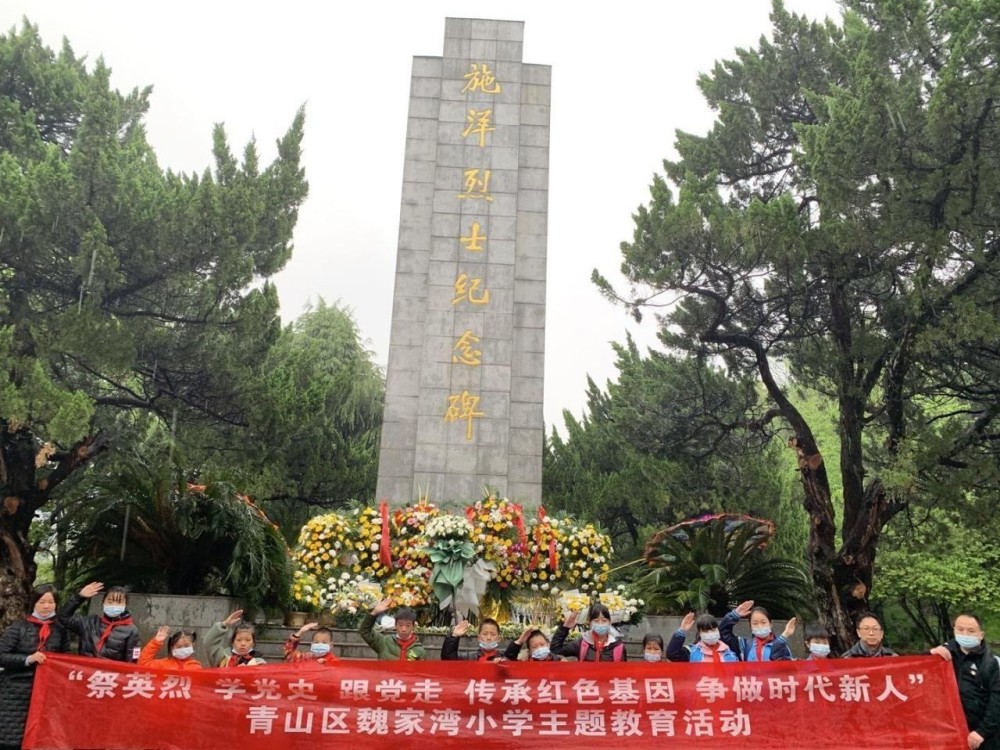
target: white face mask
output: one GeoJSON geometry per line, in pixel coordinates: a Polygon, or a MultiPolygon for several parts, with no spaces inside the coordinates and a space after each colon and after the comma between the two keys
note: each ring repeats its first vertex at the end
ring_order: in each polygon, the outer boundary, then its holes
{"type": "Polygon", "coordinates": [[[719,630],[715,630],[702,632],[700,638],[706,645],[714,645],[718,643],[720,639],[720,635],[719,630]]]}
{"type": "Polygon", "coordinates": [[[51,612],[46,614],[41,614],[37,612],[33,612],[32,615],[35,618],[41,620],[47,620],[51,619],[55,616],[55,612],[51,612]]]}
{"type": "Polygon", "coordinates": [[[660,662],[663,654],[648,652],[644,652],[644,657],[645,661],[650,662],[660,662]]]}
{"type": "Polygon", "coordinates": [[[185,647],[175,647],[171,652],[174,658],[180,660],[184,660],[191,657],[194,652],[194,648],[190,645],[185,647]]]}

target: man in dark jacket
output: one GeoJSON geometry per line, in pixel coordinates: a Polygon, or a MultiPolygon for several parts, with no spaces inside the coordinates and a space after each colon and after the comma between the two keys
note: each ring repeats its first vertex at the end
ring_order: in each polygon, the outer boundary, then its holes
{"type": "Polygon", "coordinates": [[[1000,663],[985,643],[981,619],[975,614],[961,613],[954,619],[954,637],[945,644],[931,649],[932,653],[952,662],[969,731],[968,746],[971,750],[997,750],[1000,746],[1000,663]]]}
{"type": "Polygon", "coordinates": [[[133,663],[139,659],[139,633],[127,609],[127,594],[125,589],[117,586],[109,589],[104,596],[101,615],[76,615],[75,611],[104,589],[101,582],[88,583],[59,609],[59,619],[69,631],[79,635],[79,653],[84,656],[103,658],[133,663]]]}
{"type": "Polygon", "coordinates": [[[895,652],[884,645],[884,631],[880,622],[876,616],[870,613],[865,613],[858,618],[856,631],[859,639],[850,650],[842,654],[842,658],[867,658],[891,656],[898,656],[895,652]]]}

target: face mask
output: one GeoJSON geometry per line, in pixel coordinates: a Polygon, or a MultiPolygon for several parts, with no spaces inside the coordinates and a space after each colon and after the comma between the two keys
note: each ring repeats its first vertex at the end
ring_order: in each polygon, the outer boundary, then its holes
{"type": "Polygon", "coordinates": [[[109,618],[116,618],[122,615],[125,611],[125,606],[121,605],[104,605],[103,610],[104,614],[109,618]]]}
{"type": "Polygon", "coordinates": [[[531,654],[532,659],[537,660],[543,660],[548,658],[550,654],[550,648],[547,646],[542,646],[532,651],[531,654]]]}
{"type": "Polygon", "coordinates": [[[607,635],[610,631],[611,627],[610,624],[595,624],[591,626],[592,632],[597,635],[607,635]]]}
{"type": "Polygon", "coordinates": [[[714,645],[718,643],[720,639],[720,634],[718,630],[702,632],[700,636],[701,641],[707,645],[714,645]]]}
{"type": "Polygon", "coordinates": [[[644,652],[645,661],[654,663],[661,661],[662,655],[659,653],[644,652]]]}
{"type": "Polygon", "coordinates": [[[809,646],[810,653],[818,657],[824,657],[828,656],[831,650],[829,644],[811,643],[809,646]]]}
{"type": "Polygon", "coordinates": [[[968,635],[960,635],[956,634],[955,639],[959,646],[966,649],[972,649],[978,647],[980,644],[980,639],[974,636],[968,635]]]}
{"type": "Polygon", "coordinates": [[[772,632],[770,627],[763,627],[761,628],[753,629],[752,632],[755,637],[763,639],[768,637],[772,632]]]}
{"type": "Polygon", "coordinates": [[[186,647],[177,647],[172,650],[172,654],[175,659],[184,660],[191,657],[194,653],[194,649],[191,645],[186,647]]]}
{"type": "Polygon", "coordinates": [[[55,611],[44,615],[37,612],[32,612],[32,616],[40,620],[48,620],[53,618],[55,614],[55,611]]]}
{"type": "Polygon", "coordinates": [[[479,641],[479,646],[481,650],[486,651],[492,651],[497,649],[499,642],[495,641],[489,642],[479,641]]]}
{"type": "Polygon", "coordinates": [[[317,656],[323,656],[328,654],[331,649],[331,644],[319,642],[310,644],[310,652],[317,656]]]}
{"type": "Polygon", "coordinates": [[[245,656],[253,653],[254,649],[253,646],[242,649],[232,648],[231,650],[233,655],[240,656],[245,656]]]}

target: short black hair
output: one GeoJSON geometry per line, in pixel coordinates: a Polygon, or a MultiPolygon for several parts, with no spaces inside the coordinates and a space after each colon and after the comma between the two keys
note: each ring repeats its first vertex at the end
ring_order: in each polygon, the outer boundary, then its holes
{"type": "Polygon", "coordinates": [[[884,626],[878,616],[868,610],[859,614],[855,620],[855,629],[860,628],[861,622],[865,619],[874,619],[878,624],[880,628],[884,626]]]}
{"type": "Polygon", "coordinates": [[[535,629],[529,633],[528,637],[525,642],[525,646],[530,647],[528,644],[530,644],[531,640],[539,636],[540,636],[544,639],[546,644],[550,643],[547,635],[541,630],[535,629]]]}
{"type": "Polygon", "coordinates": [[[318,627],[314,632],[314,636],[321,634],[325,634],[329,635],[332,642],[332,629],[327,627],[318,627]]]}
{"type": "Polygon", "coordinates": [[[698,632],[710,631],[719,627],[719,623],[717,619],[710,614],[703,614],[697,618],[695,625],[698,632]]]}
{"type": "Polygon", "coordinates": [[[661,651],[664,649],[664,642],[661,635],[654,633],[649,633],[644,636],[642,643],[643,650],[649,643],[656,643],[660,647],[661,651]]]}
{"type": "Polygon", "coordinates": [[[485,618],[480,621],[479,628],[481,632],[482,627],[486,625],[493,625],[497,630],[499,634],[500,630],[500,625],[495,619],[491,618],[485,618]]]}
{"type": "Polygon", "coordinates": [[[236,624],[230,636],[230,645],[232,646],[237,635],[242,632],[249,632],[253,638],[254,644],[256,646],[256,629],[254,625],[246,621],[241,621],[236,624]]]}
{"type": "Polygon", "coordinates": [[[401,607],[395,614],[394,621],[409,621],[415,623],[417,619],[415,610],[408,607],[401,607]]]}
{"type": "Polygon", "coordinates": [[[750,614],[751,618],[753,614],[758,613],[763,614],[769,621],[772,619],[768,611],[765,607],[761,606],[756,606],[751,609],[750,614]]]}
{"type": "Polygon", "coordinates": [[[982,619],[978,614],[972,612],[966,611],[959,611],[955,616],[953,620],[953,626],[959,617],[967,617],[975,620],[978,626],[981,631],[984,629],[982,619]]]}
{"type": "Polygon", "coordinates": [[[104,596],[105,600],[108,596],[115,594],[120,594],[127,599],[128,595],[128,590],[125,586],[117,585],[109,588],[104,592],[104,596]]]}
{"type": "Polygon", "coordinates": [[[808,642],[813,639],[830,639],[830,635],[827,629],[822,623],[816,622],[811,622],[806,624],[804,631],[804,641],[808,642]]]}

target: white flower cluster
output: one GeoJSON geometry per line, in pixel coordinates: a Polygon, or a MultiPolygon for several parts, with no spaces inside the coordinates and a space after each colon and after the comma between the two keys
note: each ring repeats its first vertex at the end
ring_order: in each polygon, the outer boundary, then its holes
{"type": "Polygon", "coordinates": [[[465,517],[457,515],[443,514],[434,517],[427,521],[425,528],[425,535],[432,539],[469,539],[473,531],[473,527],[465,517]]]}
{"type": "Polygon", "coordinates": [[[347,572],[343,572],[338,576],[327,578],[320,594],[323,608],[328,608],[334,612],[343,612],[353,615],[361,611],[367,611],[374,607],[382,598],[381,587],[376,583],[371,582],[363,575],[352,575],[347,572]]]}
{"type": "Polygon", "coordinates": [[[599,601],[609,609],[612,623],[621,623],[629,621],[639,608],[644,605],[644,601],[640,599],[629,597],[624,585],[620,584],[614,589],[599,594],[599,601]]]}

